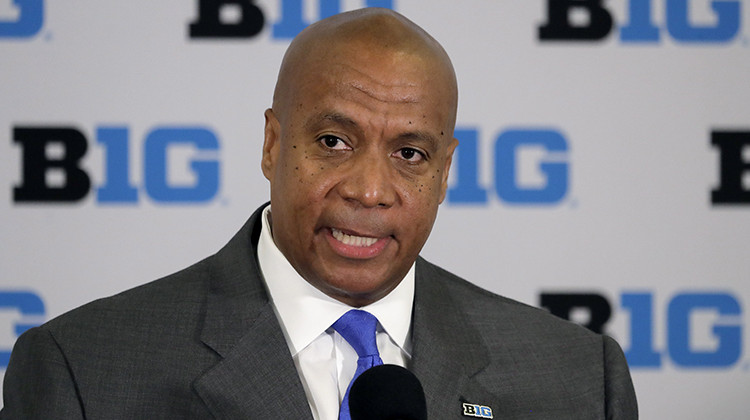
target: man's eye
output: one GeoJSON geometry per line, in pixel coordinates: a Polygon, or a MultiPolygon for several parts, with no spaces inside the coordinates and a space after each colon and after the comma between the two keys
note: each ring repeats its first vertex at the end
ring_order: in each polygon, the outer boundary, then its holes
{"type": "Polygon", "coordinates": [[[406,147],[399,150],[395,152],[396,157],[406,160],[412,163],[418,162],[424,159],[424,155],[419,151],[415,149],[406,147]]]}
{"type": "Polygon", "coordinates": [[[341,139],[335,136],[331,135],[326,135],[321,137],[318,141],[324,146],[330,149],[339,150],[343,150],[348,149],[347,144],[341,139]]]}

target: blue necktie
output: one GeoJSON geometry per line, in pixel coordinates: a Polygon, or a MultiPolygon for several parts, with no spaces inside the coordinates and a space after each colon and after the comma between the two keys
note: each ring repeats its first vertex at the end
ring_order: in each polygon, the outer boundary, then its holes
{"type": "Polygon", "coordinates": [[[341,406],[339,416],[339,420],[350,420],[349,405],[349,393],[352,383],[356,380],[358,376],[371,367],[383,364],[378,351],[376,341],[376,328],[378,321],[376,317],[366,311],[358,310],[350,310],[339,318],[332,326],[354,349],[358,355],[357,368],[344,396],[341,406]]]}

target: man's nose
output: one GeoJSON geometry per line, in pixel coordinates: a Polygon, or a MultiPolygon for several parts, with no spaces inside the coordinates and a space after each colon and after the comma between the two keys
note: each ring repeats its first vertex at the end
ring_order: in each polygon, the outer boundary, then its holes
{"type": "Polygon", "coordinates": [[[396,202],[397,196],[394,183],[396,174],[392,170],[388,157],[375,157],[370,154],[361,156],[353,161],[349,169],[349,173],[340,185],[340,194],[344,199],[367,208],[382,207],[389,208],[396,202]]]}

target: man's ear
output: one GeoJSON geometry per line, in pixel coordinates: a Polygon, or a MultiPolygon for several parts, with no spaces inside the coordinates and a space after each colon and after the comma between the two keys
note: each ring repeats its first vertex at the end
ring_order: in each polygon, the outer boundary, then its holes
{"type": "Polygon", "coordinates": [[[447,190],[447,185],[449,173],[452,161],[452,157],[455,150],[459,142],[456,138],[453,138],[450,145],[448,146],[447,153],[443,174],[441,186],[441,191],[439,203],[443,202],[445,198],[447,190]]]}
{"type": "Polygon", "coordinates": [[[264,175],[269,181],[272,181],[274,171],[278,156],[280,137],[280,124],[273,111],[270,107],[265,112],[264,142],[262,152],[261,168],[264,175]]]}

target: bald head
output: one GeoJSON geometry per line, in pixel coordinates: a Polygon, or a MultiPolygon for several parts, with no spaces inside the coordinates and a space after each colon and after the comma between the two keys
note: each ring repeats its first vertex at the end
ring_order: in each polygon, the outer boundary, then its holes
{"type": "MultiPolygon", "coordinates": [[[[372,64],[381,66],[384,79],[373,81],[381,85],[404,85],[429,84],[431,88],[443,92],[442,104],[450,108],[454,124],[457,105],[457,84],[450,58],[438,42],[420,27],[400,14],[388,9],[367,8],[339,14],[312,24],[300,33],[291,43],[282,62],[274,95],[273,108],[279,118],[288,113],[288,106],[294,101],[293,96],[312,79],[329,75],[334,67],[354,65],[361,63],[368,67],[372,64]],[[393,78],[399,73],[402,78],[393,78]]],[[[422,99],[414,97],[392,98],[387,97],[389,92],[385,91],[382,100],[396,100],[413,101],[422,99]]],[[[362,90],[367,86],[356,86],[362,90]]]]}
{"type": "Polygon", "coordinates": [[[456,115],[457,92],[455,75],[448,56],[439,44],[423,30],[399,14],[384,9],[364,9],[331,17],[308,27],[292,42],[282,63],[272,108],[267,110],[261,168],[270,183],[273,239],[280,251],[306,281],[328,296],[355,307],[367,305],[387,295],[405,278],[431,231],[439,205],[444,200],[452,156],[458,141],[453,137],[456,115]]]}

